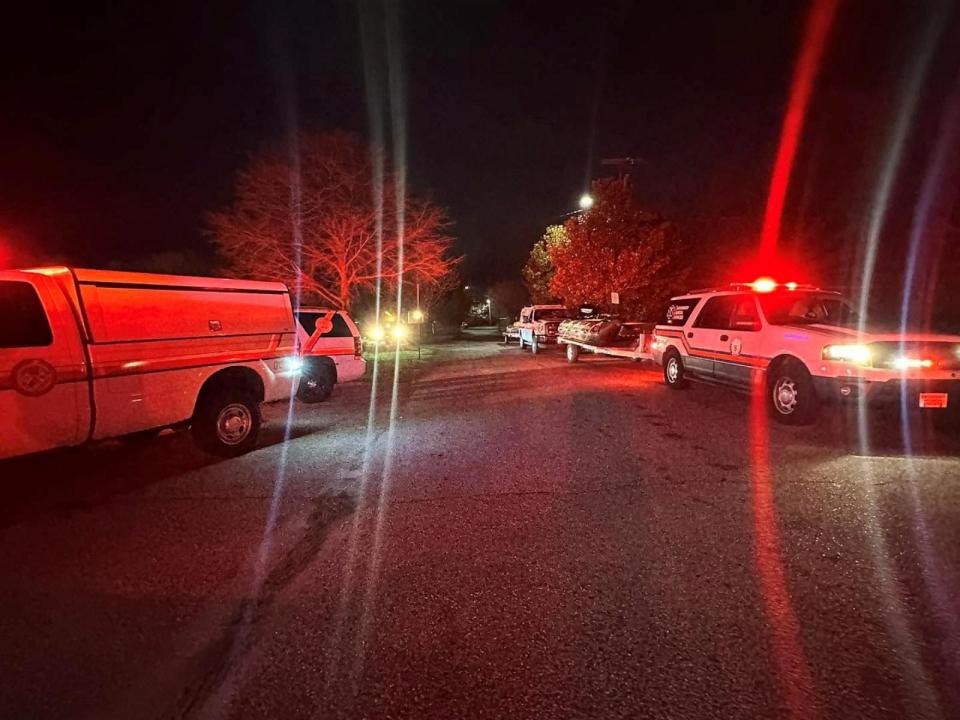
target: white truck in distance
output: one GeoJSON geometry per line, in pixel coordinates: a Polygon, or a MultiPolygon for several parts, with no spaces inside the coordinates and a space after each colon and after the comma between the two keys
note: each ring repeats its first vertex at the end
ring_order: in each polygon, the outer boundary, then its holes
{"type": "Polygon", "coordinates": [[[260,403],[290,398],[295,391],[300,363],[296,348],[296,328],[288,289],[279,283],[60,268],[0,271],[0,413],[5,425],[0,440],[0,459],[119,436],[149,437],[165,427],[189,425],[198,444],[207,451],[226,456],[241,454],[255,445],[260,424],[260,403]]]}
{"type": "Polygon", "coordinates": [[[521,351],[528,346],[533,354],[537,354],[541,345],[557,343],[559,325],[562,321],[573,318],[577,315],[562,305],[533,305],[524,307],[521,311],[519,320],[515,325],[518,331],[518,337],[521,351]]]}
{"type": "Polygon", "coordinates": [[[855,312],[840,294],[794,283],[778,284],[767,278],[751,283],[691,292],[672,299],[665,322],[656,326],[652,348],[654,360],[662,366],[666,385],[679,389],[691,378],[718,382],[746,389],[762,388],[769,412],[775,419],[788,424],[805,424],[814,421],[821,402],[859,400],[869,403],[896,403],[932,414],[935,424],[954,428],[960,415],[960,336],[921,332],[887,333],[861,328],[855,312]]]}

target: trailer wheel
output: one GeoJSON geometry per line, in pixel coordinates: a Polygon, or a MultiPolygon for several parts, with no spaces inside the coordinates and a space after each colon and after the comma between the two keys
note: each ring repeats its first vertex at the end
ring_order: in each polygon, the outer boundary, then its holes
{"type": "Polygon", "coordinates": [[[576,345],[568,343],[566,347],[566,356],[568,363],[575,363],[578,361],[580,348],[576,345]]]}
{"type": "Polygon", "coordinates": [[[249,451],[255,446],[261,422],[260,407],[259,403],[253,394],[242,389],[226,387],[213,388],[200,398],[191,427],[192,434],[197,445],[208,452],[225,457],[234,457],[249,451]]]}
{"type": "Polygon", "coordinates": [[[538,338],[535,334],[531,341],[530,349],[532,354],[535,355],[539,352],[539,343],[538,338]]]}

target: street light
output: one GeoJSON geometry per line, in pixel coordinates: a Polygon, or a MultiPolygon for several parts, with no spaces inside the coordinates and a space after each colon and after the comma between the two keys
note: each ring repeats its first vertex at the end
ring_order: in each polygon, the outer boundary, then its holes
{"type": "Polygon", "coordinates": [[[594,205],[594,200],[590,194],[584,193],[579,200],[579,207],[583,210],[588,210],[594,205]]]}
{"type": "Polygon", "coordinates": [[[490,298],[487,298],[486,301],[488,316],[488,325],[493,325],[492,320],[492,315],[491,302],[490,298]]]}

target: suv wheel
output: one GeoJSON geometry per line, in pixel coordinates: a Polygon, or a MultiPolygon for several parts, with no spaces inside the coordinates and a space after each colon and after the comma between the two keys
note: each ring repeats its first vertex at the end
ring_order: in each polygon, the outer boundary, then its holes
{"type": "Polygon", "coordinates": [[[251,393],[238,389],[218,388],[204,394],[199,401],[191,426],[192,435],[199,446],[210,453],[226,457],[234,457],[249,451],[255,446],[261,422],[259,403],[251,393]]]}
{"type": "Polygon", "coordinates": [[[305,371],[300,381],[297,393],[297,398],[304,403],[317,403],[326,400],[332,392],[335,382],[331,368],[325,365],[311,367],[305,371]]]}
{"type": "Polygon", "coordinates": [[[535,334],[531,341],[530,346],[530,350],[532,354],[536,355],[539,351],[539,342],[538,338],[535,334]]]}
{"type": "Polygon", "coordinates": [[[687,386],[687,381],[684,372],[682,360],[678,352],[672,350],[667,353],[664,363],[663,370],[665,384],[672,389],[680,389],[687,386]]]}
{"type": "Polygon", "coordinates": [[[787,360],[777,366],[769,376],[767,386],[768,406],[770,413],[776,420],[785,424],[804,425],[813,422],[817,414],[819,404],[809,372],[799,361],[787,360]]]}

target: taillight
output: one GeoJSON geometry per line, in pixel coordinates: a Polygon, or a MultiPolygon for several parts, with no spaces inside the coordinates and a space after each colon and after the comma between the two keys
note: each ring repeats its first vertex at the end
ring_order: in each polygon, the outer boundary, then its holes
{"type": "Polygon", "coordinates": [[[360,357],[363,353],[363,346],[361,337],[355,335],[354,340],[354,350],[355,356],[360,357]]]}

